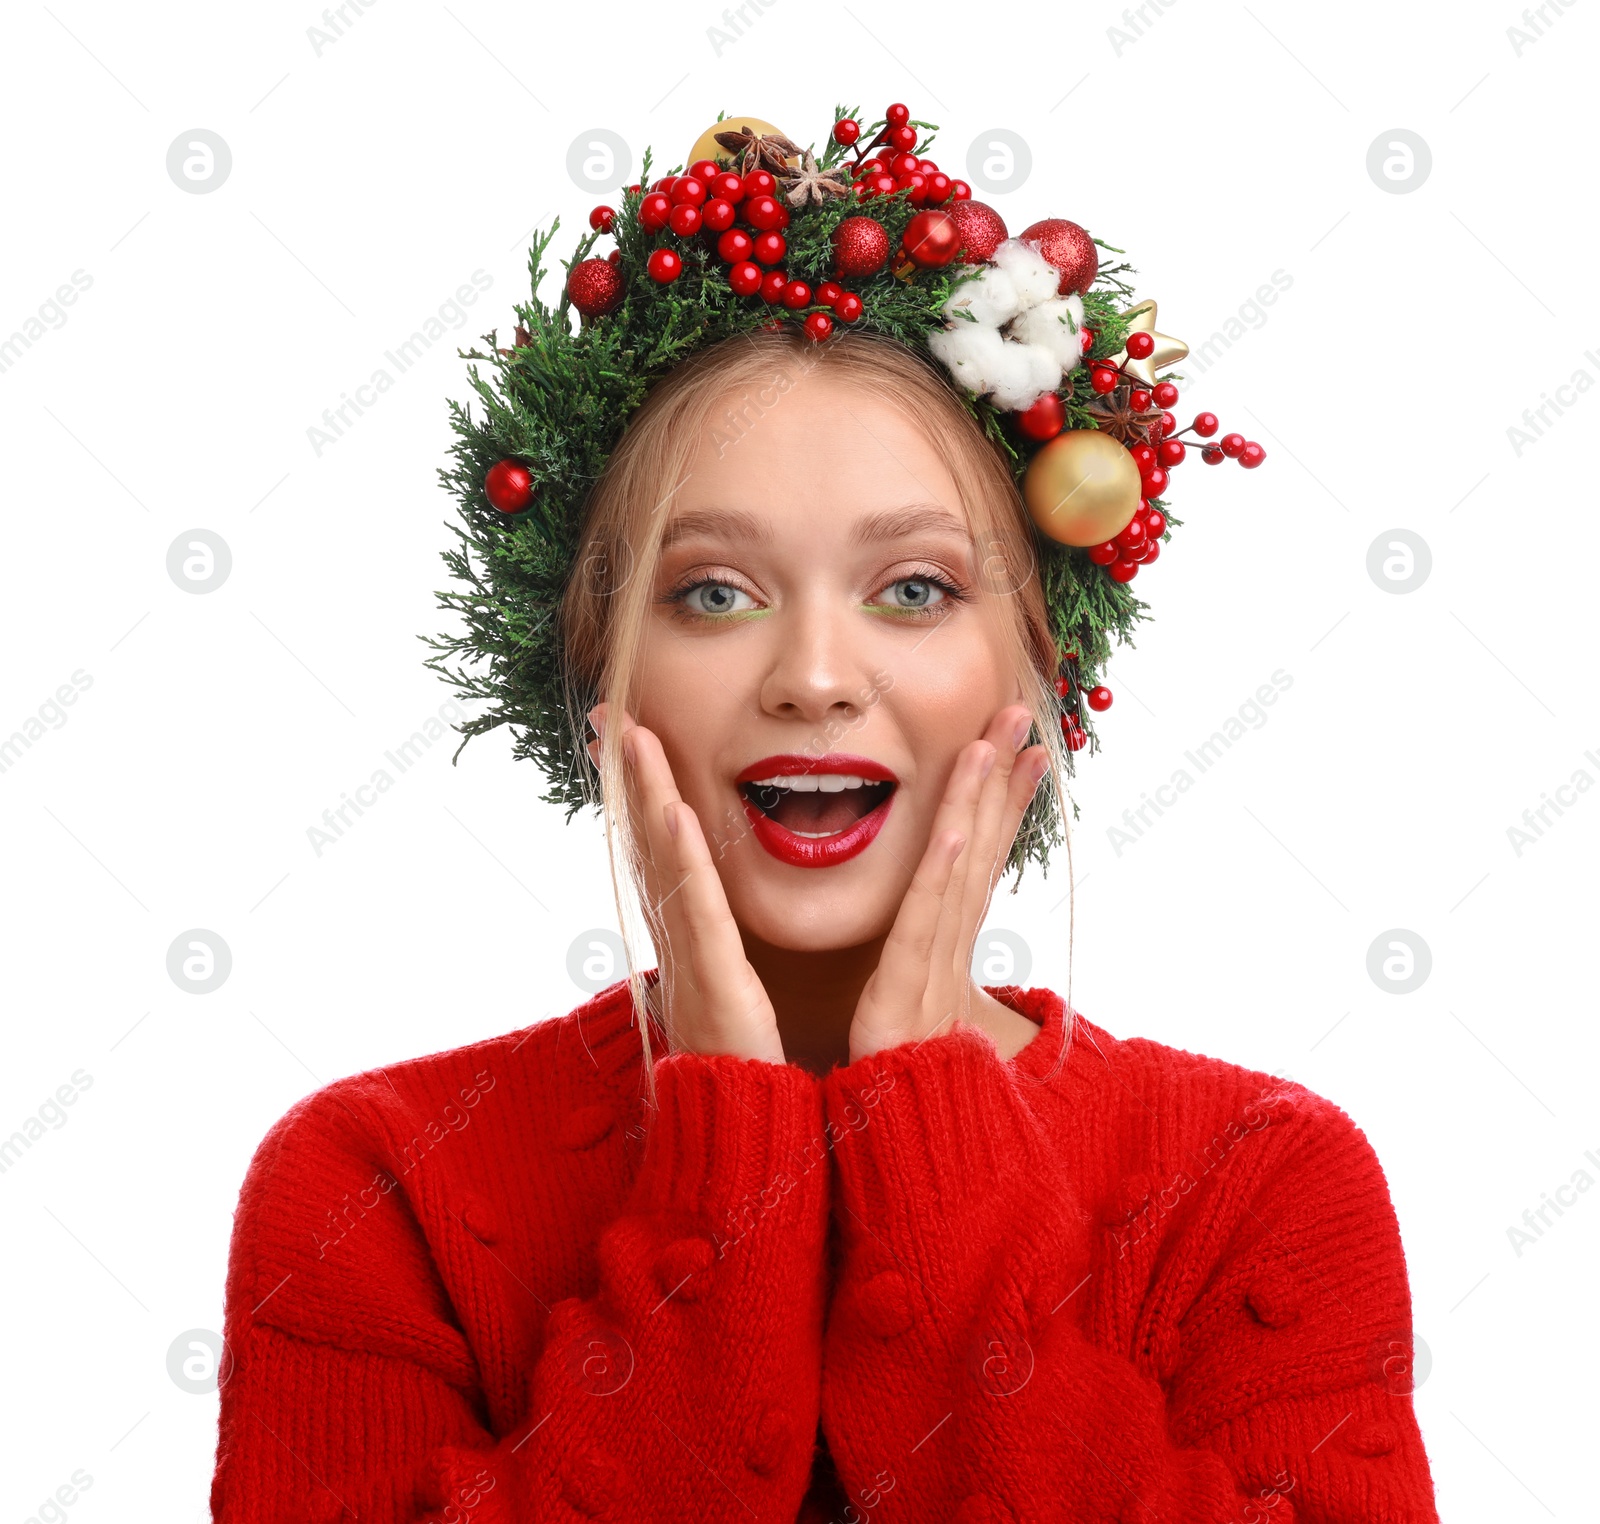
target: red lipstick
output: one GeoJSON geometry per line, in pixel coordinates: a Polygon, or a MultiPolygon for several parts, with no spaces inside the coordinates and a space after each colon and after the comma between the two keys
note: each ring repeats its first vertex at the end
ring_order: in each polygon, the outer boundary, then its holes
{"type": "MultiPolygon", "coordinates": [[[[852,859],[869,846],[887,820],[899,780],[891,769],[869,758],[831,752],[825,756],[782,754],[766,757],[744,769],[734,782],[741,786],[741,800],[756,839],[777,860],[798,867],[829,867],[852,859]],[[771,816],[751,799],[748,786],[773,777],[809,778],[821,776],[854,777],[883,797],[845,829],[826,835],[801,834],[771,816]]],[[[777,789],[771,790],[775,798],[781,797],[777,789]]]]}

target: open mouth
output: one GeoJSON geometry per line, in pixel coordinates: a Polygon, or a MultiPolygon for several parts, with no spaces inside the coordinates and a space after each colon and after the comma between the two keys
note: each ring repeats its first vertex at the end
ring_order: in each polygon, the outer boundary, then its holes
{"type": "Polygon", "coordinates": [[[898,783],[888,769],[867,759],[831,756],[822,758],[772,757],[747,769],[736,782],[755,836],[774,857],[796,866],[830,866],[854,856],[870,844],[885,821],[898,783]]]}
{"type": "Polygon", "coordinates": [[[887,781],[867,781],[858,775],[814,774],[791,776],[780,775],[741,785],[741,794],[765,816],[802,838],[822,840],[846,832],[890,797],[896,785],[887,781]]]}

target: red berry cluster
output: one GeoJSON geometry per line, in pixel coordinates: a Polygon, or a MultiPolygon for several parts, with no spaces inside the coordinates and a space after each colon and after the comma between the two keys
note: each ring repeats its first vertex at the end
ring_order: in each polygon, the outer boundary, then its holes
{"type": "Polygon", "coordinates": [[[1055,688],[1063,706],[1061,722],[1065,743],[1070,751],[1079,751],[1088,743],[1088,736],[1081,723],[1080,699],[1098,713],[1110,708],[1114,698],[1109,688],[1102,685],[1083,690],[1079,682],[1077,670],[1078,657],[1076,651],[1063,651],[1055,688]]]}
{"type": "Polygon", "coordinates": [[[856,146],[856,158],[848,166],[859,201],[906,191],[908,202],[915,206],[939,206],[947,202],[969,200],[972,192],[967,182],[944,174],[933,160],[916,156],[917,130],[911,123],[909,108],[900,102],[887,106],[881,127],[867,144],[861,144],[862,128],[853,118],[840,118],[833,127],[834,140],[845,147],[856,146]],[[878,151],[872,157],[865,156],[868,147],[878,151]]]}

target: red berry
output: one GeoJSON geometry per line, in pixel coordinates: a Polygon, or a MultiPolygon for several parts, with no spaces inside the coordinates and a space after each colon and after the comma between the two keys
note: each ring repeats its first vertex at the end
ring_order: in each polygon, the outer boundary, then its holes
{"type": "Polygon", "coordinates": [[[970,185],[963,180],[957,179],[953,182],[952,193],[952,200],[969,200],[972,193],[970,185]]]}
{"type": "Polygon", "coordinates": [[[1170,436],[1177,432],[1177,422],[1175,416],[1169,412],[1162,412],[1161,419],[1163,437],[1170,436]]]}
{"type": "Polygon", "coordinates": [[[1029,407],[1017,414],[1017,424],[1020,431],[1027,438],[1039,441],[1049,440],[1061,432],[1065,424],[1065,410],[1059,394],[1051,392],[1042,395],[1029,407]]]}
{"type": "Polygon", "coordinates": [[[1119,557],[1122,548],[1113,539],[1091,547],[1087,550],[1088,558],[1092,563],[1103,566],[1108,565],[1119,557]]]}
{"type": "Polygon", "coordinates": [[[707,200],[701,210],[703,226],[708,230],[719,234],[732,228],[736,214],[734,203],[720,197],[707,200]]]}
{"type": "Polygon", "coordinates": [[[1225,455],[1219,445],[1208,445],[1202,448],[1201,455],[1202,459],[1205,463],[1214,465],[1223,462],[1225,455]]]}
{"type": "Polygon", "coordinates": [[[889,169],[892,174],[901,177],[908,175],[918,170],[920,162],[914,153],[902,152],[892,156],[889,163],[889,169]]]}
{"type": "Polygon", "coordinates": [[[927,195],[927,177],[919,171],[897,178],[896,189],[906,191],[908,203],[921,207],[925,204],[927,195]]]}
{"type": "Polygon", "coordinates": [[[1152,540],[1157,539],[1165,532],[1167,524],[1166,516],[1158,509],[1151,508],[1146,513],[1144,519],[1147,538],[1152,540]]]}
{"type": "Polygon", "coordinates": [[[775,264],[784,258],[787,247],[786,241],[781,233],[774,231],[766,231],[758,234],[753,241],[752,251],[755,259],[764,264],[775,264]]]}
{"type": "Polygon", "coordinates": [[[898,127],[907,124],[909,120],[909,108],[902,103],[893,103],[885,108],[885,121],[891,127],[898,127]]]}
{"type": "Polygon", "coordinates": [[[642,198],[639,208],[638,221],[644,231],[654,233],[667,225],[673,203],[667,195],[658,191],[654,191],[642,198]]]}
{"type": "Polygon", "coordinates": [[[1121,583],[1126,583],[1132,580],[1136,576],[1138,569],[1138,563],[1120,558],[1111,563],[1106,569],[1109,576],[1115,581],[1121,583]]]}
{"type": "Polygon", "coordinates": [[[1083,327],[1080,331],[1080,346],[1083,353],[1088,354],[1093,347],[1097,337],[1095,331],[1088,327],[1083,327]]]}
{"type": "Polygon", "coordinates": [[[1219,427],[1219,420],[1214,413],[1208,411],[1197,414],[1193,422],[1192,427],[1195,433],[1202,437],[1209,437],[1215,434],[1219,427]]]}
{"type": "Polygon", "coordinates": [[[1113,542],[1124,551],[1130,551],[1146,538],[1145,526],[1142,520],[1136,516],[1113,538],[1113,542]]]}
{"type": "Polygon", "coordinates": [[[721,172],[721,165],[707,157],[694,162],[689,168],[686,174],[707,183],[721,172]]]}
{"type": "Polygon", "coordinates": [[[1157,458],[1160,465],[1169,469],[1182,462],[1186,457],[1186,447],[1182,441],[1174,439],[1163,439],[1157,450],[1157,458]]]}
{"type": "Polygon", "coordinates": [[[917,162],[917,167],[919,171],[926,175],[930,175],[938,171],[938,164],[929,158],[920,158],[917,162]]]}
{"type": "Polygon", "coordinates": [[[602,233],[609,233],[616,214],[612,206],[600,205],[593,208],[589,216],[589,223],[591,228],[602,233]]]}
{"type": "Polygon", "coordinates": [[[1117,373],[1110,368],[1097,366],[1091,370],[1090,379],[1090,386],[1095,393],[1103,395],[1108,394],[1114,390],[1118,383],[1117,373]]]}
{"type": "Polygon", "coordinates": [[[736,204],[743,200],[745,194],[742,179],[737,173],[726,171],[713,176],[708,183],[708,194],[736,204]]]}
{"type": "Polygon", "coordinates": [[[1111,707],[1113,700],[1112,691],[1103,684],[1090,689],[1085,696],[1090,707],[1097,711],[1105,711],[1111,707]]]}
{"type": "Polygon", "coordinates": [[[484,485],[485,495],[493,507],[505,513],[517,512],[528,504],[533,495],[532,477],[528,468],[520,462],[508,458],[495,463],[486,474],[484,485]]]}
{"type": "Polygon", "coordinates": [[[1223,454],[1232,457],[1240,456],[1247,442],[1242,434],[1234,432],[1226,435],[1218,442],[1223,454]]]}
{"type": "Polygon", "coordinates": [[[731,264],[750,258],[754,241],[748,233],[739,228],[731,228],[719,236],[717,247],[718,255],[723,261],[731,264]]]}
{"type": "Polygon", "coordinates": [[[1238,456],[1241,465],[1247,468],[1254,468],[1259,466],[1265,458],[1265,452],[1262,446],[1254,442],[1248,442],[1238,456]]]}
{"type": "Polygon", "coordinates": [[[788,214],[778,201],[769,194],[757,194],[747,199],[742,208],[743,221],[759,231],[769,231],[781,229],[788,223],[788,214]]]}
{"type": "Polygon", "coordinates": [[[927,174],[925,201],[926,205],[941,205],[950,199],[953,182],[949,176],[940,171],[934,171],[927,174]]]}
{"type": "Polygon", "coordinates": [[[1156,466],[1143,475],[1143,488],[1147,497],[1154,498],[1161,496],[1168,484],[1169,479],[1167,471],[1160,466],[1156,466]]]}
{"type": "Polygon", "coordinates": [[[647,261],[647,270],[652,279],[663,284],[668,283],[678,278],[682,270],[682,258],[671,248],[658,248],[651,253],[647,261]]]}
{"type": "Polygon", "coordinates": [[[785,287],[782,298],[783,303],[787,308],[798,309],[810,305],[812,296],[811,287],[801,280],[790,280],[785,287]]]}
{"type": "Polygon", "coordinates": [[[1063,714],[1062,723],[1065,744],[1069,750],[1075,752],[1080,750],[1087,745],[1088,739],[1087,733],[1077,724],[1073,716],[1063,714]]]}
{"type": "Polygon", "coordinates": [[[683,176],[676,179],[669,193],[671,200],[678,205],[698,205],[706,199],[706,186],[705,182],[693,176],[683,176]]]}
{"type": "Polygon", "coordinates": [[[843,289],[837,282],[829,280],[819,285],[816,291],[816,299],[819,303],[832,307],[844,293],[843,289]]]}
{"type": "Polygon", "coordinates": [[[678,176],[668,175],[657,180],[651,187],[652,191],[669,194],[678,176]]]}
{"type": "Polygon", "coordinates": [[[1130,359],[1147,359],[1154,351],[1154,339],[1148,332],[1136,331],[1128,335],[1125,347],[1130,359]]]}
{"type": "Polygon", "coordinates": [[[1131,548],[1125,550],[1123,554],[1129,559],[1142,564],[1148,559],[1148,553],[1151,543],[1147,538],[1131,548]]]}
{"type": "Polygon", "coordinates": [[[833,329],[833,321],[826,313],[814,312],[807,316],[803,325],[807,336],[815,342],[821,342],[829,337],[833,329]]]}
{"type": "Polygon", "coordinates": [[[673,233],[681,237],[688,237],[699,232],[702,220],[702,213],[698,206],[690,204],[679,204],[674,206],[669,218],[669,225],[673,233]]]}
{"type": "Polygon", "coordinates": [[[766,170],[756,169],[745,173],[742,178],[743,193],[746,198],[762,195],[770,195],[777,185],[774,176],[766,170]]]}
{"type": "Polygon", "coordinates": [[[752,296],[762,289],[763,278],[762,273],[758,265],[747,260],[733,263],[728,275],[730,287],[740,296],[752,296]]]}
{"type": "Polygon", "coordinates": [[[1142,476],[1146,474],[1157,464],[1155,450],[1147,444],[1140,443],[1135,446],[1129,451],[1142,476]]]}
{"type": "Polygon", "coordinates": [[[608,262],[615,266],[620,263],[621,255],[620,250],[614,248],[607,254],[606,258],[608,262]]]}
{"type": "Polygon", "coordinates": [[[1055,680],[1054,686],[1058,697],[1065,699],[1069,696],[1072,687],[1071,680],[1065,676],[1058,676],[1055,680]]]}
{"type": "Polygon", "coordinates": [[[1151,406],[1151,395],[1148,389],[1140,388],[1134,388],[1130,390],[1129,405],[1134,411],[1143,412],[1148,411],[1151,406]]]}
{"type": "Polygon", "coordinates": [[[1156,403],[1164,409],[1172,407],[1179,398],[1179,390],[1175,384],[1168,381],[1163,381],[1154,388],[1153,396],[1156,403]]]}
{"type": "Polygon", "coordinates": [[[760,292],[762,299],[769,304],[775,304],[781,301],[784,292],[788,284],[788,278],[782,270],[770,270],[761,279],[760,292]]]}
{"type": "Polygon", "coordinates": [[[1156,539],[1148,539],[1145,543],[1145,552],[1141,564],[1147,565],[1157,560],[1161,552],[1161,545],[1156,539]]]}
{"type": "Polygon", "coordinates": [[[889,127],[884,134],[884,139],[891,147],[908,150],[914,148],[917,140],[917,129],[907,125],[889,127]]]}
{"type": "Polygon", "coordinates": [[[836,317],[843,323],[854,323],[860,318],[863,309],[861,299],[857,294],[847,291],[833,304],[836,317]]]}
{"type": "Polygon", "coordinates": [[[642,186],[636,183],[626,187],[626,192],[632,194],[637,194],[641,192],[642,186]]]}
{"type": "Polygon", "coordinates": [[[833,130],[833,136],[836,142],[847,147],[853,145],[859,138],[861,129],[859,122],[851,118],[843,118],[836,121],[833,130]]]}

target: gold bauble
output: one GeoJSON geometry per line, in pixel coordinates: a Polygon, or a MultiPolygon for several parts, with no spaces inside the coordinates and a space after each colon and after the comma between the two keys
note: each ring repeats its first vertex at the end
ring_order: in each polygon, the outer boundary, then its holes
{"type": "Polygon", "coordinates": [[[1129,450],[1112,437],[1095,429],[1072,429],[1058,435],[1036,452],[1023,478],[1023,496],[1031,518],[1042,534],[1063,545],[1085,547],[1101,544],[1120,532],[1130,522],[1141,501],[1141,476],[1129,450]]]}
{"type": "MultiPolygon", "coordinates": [[[[763,136],[786,136],[780,129],[770,123],[752,116],[730,116],[708,127],[696,140],[684,162],[685,168],[704,158],[732,164],[738,156],[717,142],[716,133],[742,130],[752,131],[763,136]]],[[[790,162],[799,162],[791,157],[790,162]]]]}

